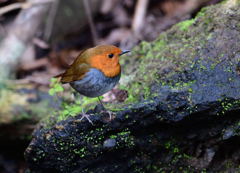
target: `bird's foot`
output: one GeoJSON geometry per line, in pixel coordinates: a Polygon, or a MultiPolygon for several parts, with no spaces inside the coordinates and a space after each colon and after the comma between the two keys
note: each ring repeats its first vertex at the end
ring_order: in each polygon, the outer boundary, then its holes
{"type": "Polygon", "coordinates": [[[82,116],[80,120],[80,121],[84,118],[86,118],[89,122],[90,123],[93,125],[93,123],[90,118],[89,115],[90,114],[85,113],[83,109],[82,110],[82,116]]]}
{"type": "Polygon", "coordinates": [[[94,111],[97,112],[107,114],[109,115],[109,119],[112,120],[112,118],[115,114],[115,113],[106,109],[100,101],[101,104],[99,104],[95,107],[94,111]]]}
{"type": "Polygon", "coordinates": [[[107,113],[109,115],[109,119],[112,120],[112,116],[116,115],[115,114],[115,113],[111,111],[104,109],[106,110],[102,110],[101,113],[107,113]]]}

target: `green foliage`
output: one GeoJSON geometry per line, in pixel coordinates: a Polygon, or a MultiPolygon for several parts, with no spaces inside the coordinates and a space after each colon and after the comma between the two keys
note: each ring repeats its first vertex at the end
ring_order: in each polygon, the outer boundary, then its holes
{"type": "Polygon", "coordinates": [[[62,110],[59,114],[59,118],[58,120],[60,121],[65,119],[69,116],[74,116],[78,114],[83,112],[84,110],[84,108],[92,108],[90,107],[94,105],[93,103],[96,103],[98,100],[98,98],[90,98],[84,97],[80,100],[77,100],[76,102],[72,104],[66,103],[63,104],[63,112],[62,110]]]}
{"type": "Polygon", "coordinates": [[[49,93],[49,95],[53,96],[57,93],[63,92],[64,90],[64,89],[58,80],[59,79],[53,78],[52,77],[51,81],[49,93]]]}

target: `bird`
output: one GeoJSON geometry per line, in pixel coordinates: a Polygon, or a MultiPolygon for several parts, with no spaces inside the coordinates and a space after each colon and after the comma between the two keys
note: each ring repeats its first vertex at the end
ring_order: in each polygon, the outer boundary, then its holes
{"type": "MultiPolygon", "coordinates": [[[[60,78],[60,82],[63,84],[69,83],[68,84],[79,93],[84,96],[92,98],[97,97],[102,107],[106,110],[104,106],[99,97],[111,90],[119,82],[121,75],[121,66],[119,62],[120,56],[131,51],[128,50],[123,50],[113,45],[98,45],[98,46],[91,48],[85,50],[81,52],[73,62],[64,72],[60,74],[55,76],[56,78],[60,78]]],[[[89,117],[90,116],[82,111],[82,116],[81,121],[84,117],[92,124],[93,124],[89,117]]],[[[107,111],[108,112],[111,120],[111,112],[107,111]]]]}

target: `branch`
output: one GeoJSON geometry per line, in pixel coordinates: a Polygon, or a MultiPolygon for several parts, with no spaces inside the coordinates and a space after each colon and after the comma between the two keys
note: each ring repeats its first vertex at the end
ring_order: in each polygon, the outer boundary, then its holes
{"type": "Polygon", "coordinates": [[[48,3],[53,1],[54,0],[48,1],[50,0],[28,0],[27,3],[32,4],[39,4],[37,5],[32,5],[28,8],[21,11],[13,23],[12,27],[9,29],[8,33],[1,43],[0,44],[0,81],[8,79],[11,75],[12,78],[14,73],[13,73],[17,66],[20,58],[26,48],[26,46],[33,38],[43,20],[46,15],[49,8],[50,3],[48,3]]]}
{"type": "Polygon", "coordinates": [[[4,15],[4,14],[17,9],[22,9],[20,8],[24,9],[29,8],[35,5],[41,5],[39,4],[49,3],[55,0],[44,0],[40,2],[24,2],[14,3],[7,6],[5,6],[1,8],[0,9],[0,16],[4,15]]]}
{"type": "Polygon", "coordinates": [[[132,25],[132,29],[135,34],[138,34],[140,32],[141,28],[143,25],[146,13],[147,8],[149,1],[150,0],[138,0],[137,3],[135,11],[133,20],[132,25]]]}
{"type": "Polygon", "coordinates": [[[88,0],[83,0],[84,6],[86,13],[87,17],[91,32],[93,39],[94,45],[97,45],[98,42],[98,38],[96,29],[95,25],[93,21],[92,11],[91,10],[90,5],[88,0]]]}

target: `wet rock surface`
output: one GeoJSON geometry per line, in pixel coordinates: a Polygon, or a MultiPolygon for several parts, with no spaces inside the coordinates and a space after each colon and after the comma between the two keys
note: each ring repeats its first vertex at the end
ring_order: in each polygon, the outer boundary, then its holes
{"type": "Polygon", "coordinates": [[[213,172],[220,171],[235,172],[239,171],[240,153],[240,139],[239,135],[240,123],[240,74],[238,66],[240,59],[240,29],[239,25],[240,13],[239,3],[235,1],[228,1],[221,4],[203,9],[195,19],[178,24],[162,35],[155,42],[149,43],[145,42],[135,49],[130,60],[125,60],[124,74],[123,78],[129,97],[134,99],[125,101],[124,105],[120,105],[122,110],[117,111],[113,120],[109,120],[107,115],[92,111],[95,114],[90,117],[94,124],[93,126],[87,121],[80,121],[81,115],[70,117],[65,120],[55,123],[44,122],[34,133],[32,141],[26,150],[25,155],[31,172],[69,172],[95,172],[100,173],[119,172],[161,172],[166,171],[181,172],[185,171],[192,172],[208,171],[213,172]]]}

